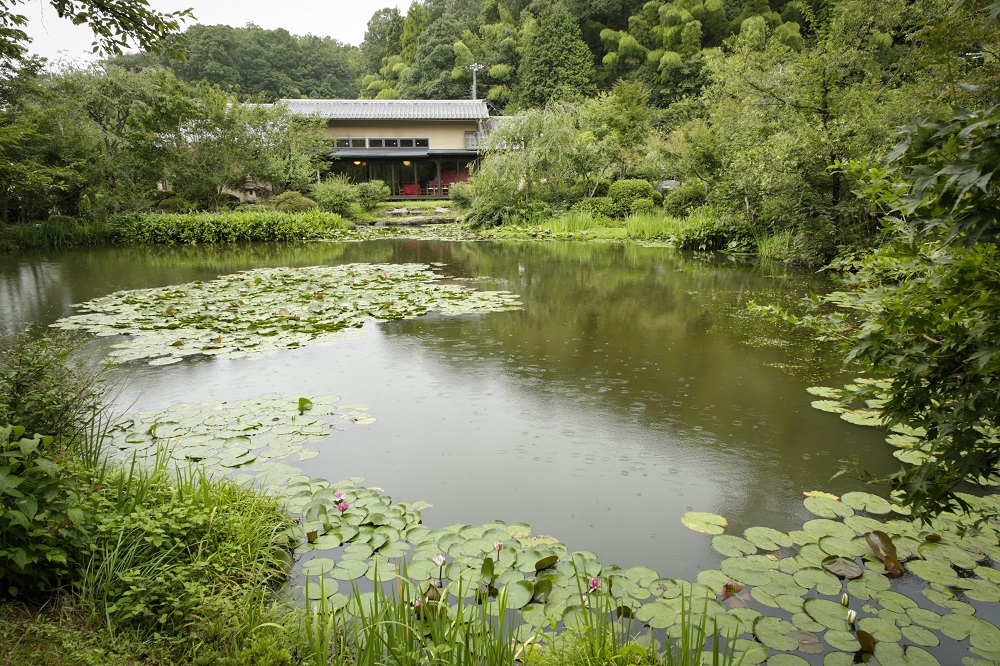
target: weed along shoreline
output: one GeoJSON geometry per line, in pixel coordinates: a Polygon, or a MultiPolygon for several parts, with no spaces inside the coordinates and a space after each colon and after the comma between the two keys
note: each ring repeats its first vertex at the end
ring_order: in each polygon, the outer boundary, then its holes
{"type": "MultiPolygon", "coordinates": [[[[250,663],[289,664],[464,663],[472,664],[687,663],[707,650],[726,664],[846,664],[870,657],[883,664],[988,664],[1000,659],[998,495],[960,495],[969,513],[946,512],[921,523],[902,502],[859,488],[830,493],[820,484],[797,488],[796,524],[748,524],[693,498],[664,528],[703,549],[718,563],[684,579],[642,564],[622,566],[583,547],[569,548],[556,528],[537,533],[528,522],[446,523],[434,518],[455,510],[422,497],[393,500],[393,484],[369,488],[360,476],[341,480],[336,469],[371,466],[361,451],[378,445],[377,430],[407,416],[366,397],[383,390],[345,383],[340,393],[289,391],[293,378],[270,381],[274,390],[233,395],[222,385],[197,388],[214,363],[242,373],[302,362],[318,371],[318,358],[370,358],[375,345],[395,340],[397,351],[381,351],[389,368],[417,337],[518,320],[537,328],[546,265],[562,262],[574,271],[611,270],[602,261],[626,261],[629,276],[668,276],[682,268],[702,285],[737,276],[732,293],[743,294],[753,273],[655,246],[675,236],[650,234],[640,242],[627,242],[606,231],[596,244],[578,227],[559,228],[554,220],[545,228],[524,228],[517,239],[468,244],[477,235],[455,224],[411,229],[343,226],[315,233],[316,243],[191,248],[193,280],[166,273],[160,285],[121,289],[57,307],[48,324],[4,337],[2,375],[12,390],[1,405],[3,420],[19,426],[0,431],[4,462],[3,625],[0,652],[9,663],[250,663]],[[150,385],[153,402],[125,413],[109,411],[115,384],[130,374],[150,385]],[[78,365],[85,348],[115,365],[78,365]],[[339,249],[336,263],[308,260],[339,249]],[[182,391],[171,373],[195,383],[182,391]]],[[[884,391],[887,385],[860,377],[845,390],[794,385],[810,418],[852,434],[880,424],[879,401],[858,405],[858,386],[884,391]]],[[[895,429],[881,446],[914,463],[925,432],[895,429]]],[[[204,216],[178,217],[147,238],[176,238],[175,225],[218,239],[204,216]]],[[[467,364],[458,339],[442,338],[440,354],[420,363],[467,364]]],[[[629,383],[597,374],[591,390],[629,393],[629,383]]],[[[287,221],[294,234],[323,219],[306,215],[287,221]]],[[[745,330],[746,350],[774,346],[745,330]]],[[[75,250],[65,256],[87,269],[90,251],[75,250]]],[[[745,305],[714,316],[741,322],[745,305]]],[[[180,254],[163,254],[164,268],[183,265],[180,254]]],[[[98,251],[92,261],[106,261],[122,248],[98,251]]],[[[379,364],[358,367],[373,382],[379,364]]],[[[641,419],[637,398],[624,405],[641,419]]],[[[399,376],[400,391],[419,397],[399,376]]],[[[780,296],[758,285],[753,293],[780,296]]],[[[440,401],[455,402],[442,388],[440,401]]]]}

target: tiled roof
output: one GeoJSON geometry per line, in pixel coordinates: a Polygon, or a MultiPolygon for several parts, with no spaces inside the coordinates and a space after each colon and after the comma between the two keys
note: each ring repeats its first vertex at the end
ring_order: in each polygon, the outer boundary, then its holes
{"type": "Polygon", "coordinates": [[[284,99],[280,101],[294,113],[331,119],[356,120],[476,120],[489,118],[489,112],[485,102],[481,100],[360,100],[338,99],[284,99]]]}

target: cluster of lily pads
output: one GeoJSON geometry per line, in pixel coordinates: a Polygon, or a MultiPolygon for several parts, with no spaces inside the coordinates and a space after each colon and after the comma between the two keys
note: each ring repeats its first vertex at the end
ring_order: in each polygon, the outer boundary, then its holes
{"type": "Polygon", "coordinates": [[[288,397],[277,394],[266,394],[242,401],[197,403],[179,403],[165,409],[144,411],[121,416],[107,433],[106,443],[141,463],[152,462],[159,456],[167,456],[182,465],[193,464],[212,473],[226,475],[241,483],[251,483],[274,495],[285,496],[296,483],[310,482],[310,478],[291,464],[318,456],[320,451],[307,445],[320,442],[341,428],[374,423],[376,419],[370,413],[366,404],[339,404],[340,396],[288,397]]]}
{"type": "MultiPolygon", "coordinates": [[[[822,399],[812,401],[812,407],[819,410],[837,414],[842,419],[856,425],[875,427],[882,427],[886,426],[881,409],[886,400],[886,393],[891,386],[891,380],[860,377],[841,389],[822,386],[809,387],[806,391],[822,399]]],[[[890,432],[885,441],[895,448],[894,457],[907,464],[918,465],[933,457],[932,449],[925,437],[927,432],[922,428],[899,424],[892,424],[887,428],[890,432]]],[[[994,433],[990,437],[994,444],[1000,445],[1000,438],[994,433]]]]}
{"type": "Polygon", "coordinates": [[[821,492],[808,492],[803,505],[817,517],[789,534],[765,527],[749,527],[742,535],[728,534],[725,517],[691,511],[681,520],[689,528],[713,536],[712,545],[724,558],[718,568],[700,573],[695,582],[662,577],[650,568],[602,564],[592,552],[571,552],[554,538],[532,535],[528,524],[501,522],[433,528],[423,525],[424,502],[396,503],[380,489],[361,487],[359,478],[335,483],[307,476],[282,459],[315,455],[307,445],[328,436],[338,426],[374,421],[363,405],[340,405],[337,396],[287,398],[273,394],[244,401],[181,405],[125,416],[112,433],[112,443],[140,459],[166,447],[170,456],[259,485],[282,499],[300,522],[281,536],[301,561],[301,575],[323,581],[307,587],[307,595],[338,611],[363,613],[373,593],[361,594],[357,605],[348,596],[360,579],[406,589],[407,598],[446,605],[452,615],[485,609],[489,614],[516,613],[518,640],[527,641],[547,629],[585,630],[596,612],[610,612],[637,630],[678,638],[682,613],[697,624],[703,618],[729,640],[745,664],[806,664],[809,656],[823,653],[823,666],[841,666],[872,656],[882,664],[939,664],[932,651],[948,640],[968,643],[964,666],[978,666],[1000,660],[1000,629],[976,615],[976,603],[1000,602],[1000,572],[991,566],[1000,557],[999,496],[965,498],[977,513],[967,517],[945,514],[921,526],[908,519],[908,510],[874,494],[852,492],[840,497],[821,492]],[[919,595],[905,581],[918,581],[919,595]]]}
{"type": "Polygon", "coordinates": [[[119,291],[76,306],[84,313],[64,318],[53,324],[56,328],[87,331],[100,336],[131,336],[113,348],[109,357],[119,362],[150,358],[149,365],[164,365],[178,362],[186,356],[203,355],[224,358],[257,358],[306,344],[326,341],[344,329],[361,327],[368,320],[384,321],[420,316],[434,310],[446,315],[493,312],[517,309],[521,306],[514,294],[501,291],[478,291],[432,271],[432,264],[351,264],[294,268],[262,268],[224,276],[205,282],[200,281],[162,288],[119,291]]]}

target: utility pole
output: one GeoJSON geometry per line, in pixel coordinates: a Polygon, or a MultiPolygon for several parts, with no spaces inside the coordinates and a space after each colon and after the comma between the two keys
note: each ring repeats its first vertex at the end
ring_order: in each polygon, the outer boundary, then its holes
{"type": "Polygon", "coordinates": [[[485,68],[485,65],[478,63],[474,63],[465,67],[473,72],[473,80],[471,96],[473,100],[477,99],[477,72],[485,68]]]}

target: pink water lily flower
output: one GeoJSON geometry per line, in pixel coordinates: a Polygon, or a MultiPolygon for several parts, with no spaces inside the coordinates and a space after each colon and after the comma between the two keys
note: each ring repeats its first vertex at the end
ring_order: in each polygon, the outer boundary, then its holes
{"type": "Polygon", "coordinates": [[[342,513],[346,511],[349,507],[349,504],[345,502],[341,502],[335,506],[342,513]]]}
{"type": "Polygon", "coordinates": [[[433,559],[433,561],[437,566],[442,567],[445,562],[445,557],[443,554],[439,554],[438,556],[433,559]]]}
{"type": "Polygon", "coordinates": [[[596,578],[591,578],[589,581],[589,587],[591,592],[595,592],[597,590],[601,587],[600,581],[596,578]]]}
{"type": "Polygon", "coordinates": [[[343,499],[344,495],[344,493],[343,492],[339,490],[335,492],[334,497],[335,499],[339,501],[343,499]]]}
{"type": "Polygon", "coordinates": [[[502,542],[496,542],[494,545],[495,551],[496,549],[499,553],[501,551],[503,546],[502,542]]]}

